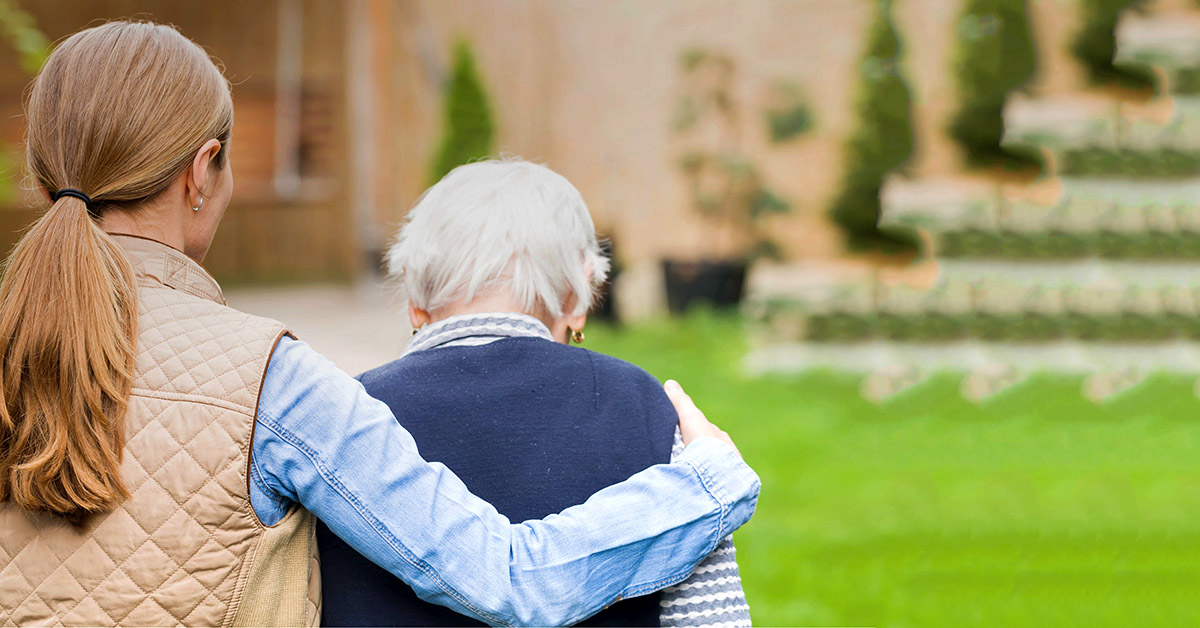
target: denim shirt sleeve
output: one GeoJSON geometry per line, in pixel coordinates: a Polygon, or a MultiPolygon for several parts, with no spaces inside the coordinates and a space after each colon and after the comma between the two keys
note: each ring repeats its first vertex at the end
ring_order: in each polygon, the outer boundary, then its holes
{"type": "Polygon", "coordinates": [[[597,493],[585,502],[545,519],[514,524],[472,493],[444,465],[423,461],[412,438],[383,403],[368,396],[361,385],[301,341],[283,338],[270,361],[262,389],[252,453],[252,505],[265,523],[272,523],[297,502],[312,512],[360,553],[410,584],[421,598],[496,625],[560,625],[578,622],[621,598],[645,594],[682,581],[719,542],[751,517],[759,494],[759,477],[726,445],[714,439],[697,439],[671,464],[658,465],[597,493]]]}

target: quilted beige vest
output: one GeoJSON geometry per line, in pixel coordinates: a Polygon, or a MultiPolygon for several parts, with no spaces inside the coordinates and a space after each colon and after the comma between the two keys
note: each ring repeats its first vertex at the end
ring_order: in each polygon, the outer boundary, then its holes
{"type": "Polygon", "coordinates": [[[126,421],[126,439],[122,470],[131,497],[114,511],[95,517],[79,530],[52,515],[28,513],[9,503],[0,503],[0,625],[152,625],[159,626],[314,625],[319,622],[319,581],[313,517],[298,507],[272,528],[257,520],[249,502],[248,463],[259,392],[269,355],[285,329],[279,322],[251,316],[226,307],[219,286],[200,266],[180,252],[156,242],[117,235],[135,271],[139,297],[139,323],[135,378],[126,421]]]}

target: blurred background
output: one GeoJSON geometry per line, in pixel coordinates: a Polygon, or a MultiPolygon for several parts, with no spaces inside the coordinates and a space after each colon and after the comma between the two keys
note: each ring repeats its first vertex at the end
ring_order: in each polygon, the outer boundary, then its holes
{"type": "Polygon", "coordinates": [[[410,334],[403,306],[380,272],[380,257],[400,220],[425,188],[458,163],[507,153],[546,163],[580,188],[618,269],[584,345],[680,380],[712,418],[731,432],[765,483],[757,515],[736,537],[747,599],[758,625],[1176,625],[1200,622],[1200,422],[1200,3],[1193,0],[424,0],[0,0],[0,247],[7,251],[43,207],[22,171],[23,92],[54,41],[86,26],[117,17],[173,23],[219,58],[235,88],[234,198],[205,264],[225,287],[231,306],[285,320],[302,337],[353,374],[396,358],[410,334]]]}

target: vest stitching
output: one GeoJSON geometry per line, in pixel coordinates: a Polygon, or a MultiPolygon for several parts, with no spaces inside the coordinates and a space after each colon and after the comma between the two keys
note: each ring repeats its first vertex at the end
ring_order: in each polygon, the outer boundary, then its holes
{"type": "MultiPolygon", "coordinates": [[[[126,563],[140,550],[148,544],[153,543],[156,548],[165,555],[170,556],[157,543],[151,536],[158,531],[162,526],[166,524],[166,521],[170,519],[169,517],[158,525],[153,531],[148,531],[141,523],[138,519],[134,517],[130,517],[130,520],[146,535],[146,539],[119,564],[114,568],[113,572],[122,567],[126,563]]],[[[155,480],[152,475],[141,462],[135,456],[134,459],[147,475],[147,480],[142,483],[139,487],[139,490],[143,486],[145,486],[146,482],[152,481],[162,489],[170,496],[170,493],[166,489],[162,487],[160,483],[155,480]]],[[[145,595],[147,599],[150,599],[150,593],[142,588],[141,584],[131,578],[131,582],[145,595]]],[[[118,625],[126,619],[130,613],[132,613],[140,604],[136,605],[128,612],[115,623],[118,625]]],[[[179,504],[177,500],[172,497],[172,501],[175,501],[178,506],[182,509],[182,505],[179,504]]],[[[169,612],[164,613],[169,616],[174,616],[169,612]]],[[[209,587],[203,587],[207,590],[209,587]]],[[[174,437],[172,434],[172,438],[174,441],[174,437]]],[[[189,573],[189,577],[191,577],[189,573]]],[[[209,592],[211,593],[211,589],[209,592]]],[[[161,607],[161,603],[159,606],[161,607]]],[[[164,611],[167,609],[163,609],[164,611]]],[[[178,570],[178,564],[177,567],[178,570]]]]}
{"type": "MultiPolygon", "coordinates": [[[[113,563],[116,567],[106,575],[102,581],[106,581],[116,570],[117,567],[125,562],[118,563],[107,549],[101,543],[94,543],[113,563]]],[[[62,561],[62,568],[73,577],[78,585],[79,578],[67,566],[70,559],[88,542],[86,541],[78,547],[66,560],[62,561]]],[[[64,617],[73,612],[86,599],[93,598],[92,591],[86,595],[81,597],[64,615],[64,617]]],[[[97,604],[101,611],[110,621],[114,626],[118,623],[107,610],[97,604]]],[[[142,588],[138,584],[138,589],[142,588]]],[[[134,584],[137,585],[136,581],[134,584]]]]}
{"type": "MultiPolygon", "coordinates": [[[[67,616],[76,609],[85,600],[93,597],[89,591],[89,594],[80,598],[76,603],[66,614],[67,616]]],[[[110,552],[99,543],[95,543],[100,550],[112,561],[114,565],[119,564],[113,558],[110,552]]],[[[107,610],[97,604],[101,611],[110,621],[111,625],[117,625],[117,622],[107,610]]],[[[115,569],[104,577],[105,582],[115,571],[115,569]]],[[[67,570],[78,582],[78,577],[67,568],[67,570]]],[[[64,568],[66,568],[66,563],[64,560],[64,568]]]]}
{"type": "MultiPolygon", "coordinates": [[[[253,476],[250,466],[253,465],[258,470],[261,477],[261,470],[255,462],[253,456],[253,447],[255,434],[257,427],[260,410],[262,388],[265,383],[267,366],[269,366],[270,360],[284,336],[295,338],[287,328],[278,331],[269,348],[263,363],[264,367],[260,376],[255,397],[255,406],[253,410],[253,420],[251,424],[244,452],[246,459],[246,485],[247,491],[246,500],[249,504],[252,492],[249,483],[253,476]]],[[[251,519],[261,530],[274,526],[267,526],[260,518],[250,502],[251,519]]],[[[280,524],[289,513],[285,512],[283,517],[276,521],[274,525],[280,524]]],[[[271,489],[270,493],[277,493],[271,489]]]]}
{"type": "MultiPolygon", "coordinates": [[[[21,602],[17,604],[14,608],[19,608],[23,606],[30,599],[37,593],[37,589],[45,582],[45,579],[34,585],[33,581],[28,579],[21,570],[15,570],[22,575],[22,576],[30,586],[31,590],[21,602]]],[[[131,435],[127,435],[126,442],[130,441],[142,432],[151,422],[147,422],[131,435]]],[[[122,565],[127,561],[128,557],[126,559],[117,564],[114,559],[115,567],[106,574],[102,581],[106,580],[122,565]]],[[[35,538],[36,540],[36,535],[30,537],[30,539],[17,553],[13,555],[13,562],[16,558],[35,538]]],[[[145,468],[137,458],[135,455],[130,457],[144,470],[145,468]]],[[[82,543],[79,548],[78,548],[68,556],[68,561],[77,552],[84,547],[82,543]]],[[[145,484],[144,480],[138,487],[129,492],[131,495],[141,488],[145,484]]],[[[73,611],[78,605],[78,604],[82,602],[82,597],[71,610],[73,611]]],[[[68,570],[67,571],[70,575],[78,581],[78,578],[68,570]]],[[[130,555],[140,549],[141,545],[139,545],[130,555]]],[[[109,614],[105,611],[106,617],[107,615],[110,619],[114,619],[109,614]]],[[[135,582],[134,583],[141,591],[141,586],[135,582]]],[[[53,571],[45,577],[49,578],[47,577],[53,573],[53,571]]],[[[109,556],[110,560],[112,560],[111,554],[109,556]]],[[[113,623],[115,624],[120,622],[114,621],[113,623]]],[[[145,594],[144,589],[141,593],[145,594]]],[[[147,474],[148,479],[150,474],[147,474]]],[[[106,550],[105,552],[107,555],[108,553],[106,550]]],[[[90,597],[90,595],[83,597],[90,597]]],[[[45,604],[44,600],[41,601],[45,604]]],[[[171,439],[174,439],[173,435],[171,439]]],[[[139,523],[139,527],[141,527],[139,523]]]]}
{"type": "MultiPolygon", "coordinates": [[[[242,508],[250,507],[251,521],[256,525],[256,533],[254,537],[249,537],[242,543],[248,543],[252,546],[242,554],[240,563],[236,570],[236,575],[233,579],[233,590],[224,611],[222,625],[227,625],[234,619],[236,610],[240,606],[244,584],[244,577],[249,577],[245,569],[247,564],[252,565],[263,540],[261,534],[263,528],[257,518],[253,513],[253,509],[249,502],[249,486],[247,482],[247,493],[242,501],[242,506],[237,509],[232,510],[222,523],[222,527],[232,519],[242,514],[242,508]]],[[[250,455],[249,449],[252,443],[252,433],[257,419],[253,416],[240,409],[238,413],[251,419],[251,434],[245,443],[239,444],[238,451],[249,463],[250,455]]],[[[236,466],[241,460],[235,456],[229,463],[211,475],[212,479],[218,477],[236,466]]],[[[216,400],[206,398],[201,399],[180,399],[184,401],[225,408],[220,403],[211,403],[216,400]]],[[[215,421],[214,423],[235,443],[239,442],[237,438],[230,434],[223,421],[215,421]]],[[[200,433],[196,433],[183,447],[184,452],[188,454],[193,460],[199,464],[186,448],[200,433]]],[[[223,543],[218,542],[222,548],[236,557],[237,555],[230,547],[223,543]]],[[[201,598],[189,613],[193,612],[205,600],[201,598]]],[[[200,585],[212,595],[216,592],[207,586],[200,585]]],[[[186,512],[186,508],[180,503],[180,508],[186,512]]],[[[193,556],[204,548],[200,547],[196,551],[193,556]]],[[[213,538],[214,535],[210,533],[208,537],[213,538]]],[[[247,469],[247,479],[249,479],[249,473],[247,469]]],[[[265,374],[265,362],[263,370],[265,374]]]]}
{"type": "Polygon", "coordinates": [[[245,594],[245,589],[254,563],[257,559],[258,553],[266,539],[260,527],[252,539],[251,545],[245,553],[239,566],[237,575],[234,579],[234,589],[231,594],[230,601],[225,610],[221,624],[222,628],[228,628],[236,618],[237,610],[241,607],[245,594]]]}
{"type": "MultiPolygon", "coordinates": [[[[146,536],[146,540],[140,544],[123,560],[119,562],[115,561],[110,553],[99,543],[95,543],[106,555],[114,563],[114,567],[105,576],[102,581],[106,580],[127,563],[129,559],[143,547],[151,543],[161,552],[168,557],[175,565],[175,572],[181,572],[198,584],[210,594],[214,593],[213,589],[207,586],[202,583],[192,575],[182,571],[182,564],[178,562],[167,553],[152,537],[166,522],[170,517],[165,520],[156,528],[152,531],[147,531],[135,517],[129,517],[146,536]]],[[[181,511],[188,512],[183,503],[178,501],[158,480],[153,477],[153,473],[161,470],[164,466],[178,455],[177,454],[166,459],[151,472],[136,455],[130,457],[146,474],[146,479],[137,486],[131,493],[132,494],[139,490],[149,481],[154,481],[155,484],[166,493],[181,511]]],[[[187,446],[191,444],[199,435],[203,430],[195,434],[185,443],[179,443],[178,439],[169,430],[165,430],[168,435],[179,445],[182,452],[186,454],[199,466],[203,467],[187,449],[187,446]]],[[[166,615],[174,617],[175,615],[164,608],[158,601],[153,599],[149,592],[144,589],[136,580],[129,579],[147,599],[152,601],[162,609],[166,615]]],[[[63,569],[78,583],[78,577],[67,568],[67,564],[71,558],[83,548],[88,543],[85,541],[65,559],[61,561],[63,569]]],[[[17,609],[23,605],[37,593],[37,588],[41,585],[34,586],[32,581],[27,578],[20,570],[17,570],[31,587],[31,592],[17,605],[17,609]]],[[[127,613],[119,619],[115,619],[101,605],[97,605],[104,614],[111,620],[113,624],[119,624],[127,618],[129,613],[131,613],[138,608],[141,604],[136,605],[127,613]]],[[[212,474],[210,476],[209,482],[228,470],[234,463],[238,462],[236,456],[235,458],[212,474]]],[[[72,612],[86,599],[93,598],[93,592],[89,592],[80,598],[66,613],[68,615],[72,612]]],[[[218,420],[213,422],[219,428],[232,440],[237,441],[225,427],[222,421],[218,420]]],[[[157,420],[148,421],[148,422],[137,430],[129,440],[138,435],[153,423],[162,423],[157,420]]],[[[205,547],[201,545],[189,556],[182,562],[185,563],[190,560],[205,547]]],[[[200,598],[195,606],[191,609],[184,616],[194,611],[200,604],[204,602],[204,598],[200,598]]],[[[26,543],[17,554],[24,550],[35,537],[31,537],[31,541],[26,543]]],[[[227,551],[230,549],[222,543],[218,542],[221,547],[227,551]]],[[[226,522],[236,514],[236,510],[230,516],[226,518],[226,522]]],[[[182,618],[176,617],[177,622],[182,618]]],[[[211,539],[214,535],[209,533],[211,539]]],[[[14,560],[16,556],[14,553],[14,560]]],[[[44,600],[41,601],[45,604],[44,600]]]]}
{"type": "MultiPolygon", "coordinates": [[[[21,608],[23,605],[37,593],[37,590],[44,581],[41,582],[35,587],[33,581],[28,578],[21,570],[17,569],[16,572],[20,574],[25,581],[30,585],[30,592],[21,602],[14,606],[14,610],[21,608]]],[[[26,545],[22,547],[22,551],[31,544],[33,539],[31,538],[30,542],[26,543],[26,545]]],[[[49,577],[50,573],[46,576],[49,577]]],[[[44,600],[41,601],[45,604],[44,600]]],[[[14,555],[14,561],[16,556],[14,555]]],[[[19,554],[20,552],[16,553],[19,554]]],[[[11,621],[11,615],[10,618],[11,621]]]]}
{"type": "Polygon", "coordinates": [[[248,407],[238,404],[191,393],[176,393],[140,388],[134,388],[131,392],[131,396],[175,402],[183,402],[214,406],[226,410],[237,412],[246,416],[253,416],[248,407]]]}
{"type": "MultiPolygon", "coordinates": [[[[148,544],[153,544],[155,548],[156,548],[170,559],[176,566],[175,572],[182,572],[182,564],[175,561],[173,557],[162,548],[152,536],[159,531],[166,524],[170,517],[161,522],[153,531],[148,531],[135,517],[130,517],[130,521],[131,520],[141,529],[146,536],[146,540],[141,544],[132,552],[129,555],[121,564],[116,567],[119,568],[123,565],[139,551],[143,547],[144,547],[148,544]]],[[[182,504],[171,495],[169,491],[168,491],[154,478],[153,478],[152,474],[147,471],[147,475],[148,481],[152,481],[170,497],[176,504],[180,510],[186,511],[182,504]]],[[[159,604],[157,600],[153,600],[151,594],[143,589],[140,584],[135,581],[134,580],[134,584],[140,589],[145,596],[146,594],[146,599],[150,599],[161,608],[167,616],[175,617],[177,623],[181,618],[177,617],[159,604]]],[[[213,589],[203,584],[190,573],[183,572],[185,576],[186,576],[194,581],[211,594],[214,593],[213,589]]],[[[199,553],[200,550],[204,548],[202,544],[196,551],[183,561],[185,563],[199,553]]],[[[128,613],[115,623],[119,624],[123,621],[128,617],[128,613]]],[[[145,466],[141,464],[141,461],[136,459],[134,456],[134,460],[146,471],[145,466]]],[[[140,604],[134,606],[134,608],[130,610],[131,614],[140,604]]],[[[229,551],[229,548],[221,544],[223,548],[229,551]]],[[[162,468],[162,466],[166,463],[164,462],[156,471],[162,468]]],[[[202,597],[200,601],[197,605],[205,600],[202,597]]],[[[212,538],[213,536],[210,532],[208,537],[212,538]]],[[[214,474],[210,477],[215,477],[219,474],[214,474]]],[[[167,460],[174,459],[174,455],[167,460]]],[[[187,613],[190,614],[195,607],[187,613]]],[[[189,444],[195,438],[189,440],[189,444]]],[[[145,482],[141,485],[144,486],[145,482]]],[[[172,440],[174,437],[172,434],[172,440]]],[[[228,516],[226,520],[228,522],[228,516]]]]}
{"type": "MultiPolygon", "coordinates": [[[[107,580],[114,573],[119,569],[127,562],[129,558],[144,546],[146,545],[146,542],[144,541],[136,548],[123,560],[119,564],[114,561],[115,565],[114,568],[108,572],[102,580],[107,580]]],[[[32,586],[33,582],[26,577],[26,581],[31,585],[31,591],[20,603],[16,605],[16,608],[20,608],[22,606],[37,593],[37,589],[45,582],[44,578],[37,586],[32,586]]],[[[134,489],[130,493],[131,495],[145,485],[146,481],[153,479],[149,472],[147,471],[145,467],[137,457],[138,456],[131,456],[131,458],[146,473],[146,477],[147,479],[142,482],[134,489]]],[[[127,437],[127,442],[128,442],[138,435],[150,425],[153,421],[148,421],[145,425],[141,426],[133,435],[127,437]]],[[[136,519],[132,517],[130,517],[142,532],[147,535],[147,541],[149,541],[149,535],[146,531],[136,519]]],[[[142,588],[140,584],[132,579],[130,579],[143,595],[148,595],[148,593],[142,588]]],[[[74,556],[86,543],[80,545],[75,551],[68,555],[67,560],[74,556]]],[[[84,595],[72,608],[72,612],[85,598],[92,596],[88,595],[84,595]]],[[[78,583],[78,578],[67,569],[67,573],[71,575],[74,580],[78,583]]],[[[128,614],[128,613],[120,619],[113,622],[115,624],[119,624],[128,614]]],[[[111,619],[113,619],[109,613],[105,612],[106,616],[107,616],[111,619]]],[[[46,576],[48,577],[53,574],[53,570],[46,576]]],[[[129,612],[137,608],[136,604],[129,612]]],[[[172,434],[171,436],[172,440],[176,440],[172,434]]],[[[22,548],[22,552],[24,548],[28,546],[28,542],[27,545],[22,548]]],[[[113,558],[109,555],[110,561],[113,558]]],[[[36,537],[31,537],[31,541],[36,537]]],[[[45,604],[45,600],[42,600],[43,604],[45,604]]],[[[48,608],[51,605],[47,604],[48,608]]],[[[108,553],[106,550],[105,552],[107,555],[108,553]]],[[[24,577],[24,574],[21,575],[24,577]]],[[[17,570],[18,572],[21,570],[17,570]]]]}
{"type": "MultiPolygon", "coordinates": [[[[152,543],[156,548],[170,559],[175,565],[175,572],[182,573],[189,578],[194,581],[210,594],[215,594],[215,590],[201,582],[191,574],[182,570],[183,564],[185,564],[201,551],[204,547],[203,543],[190,555],[181,563],[177,562],[174,558],[161,547],[153,537],[171,517],[169,517],[162,522],[152,531],[147,531],[135,517],[129,517],[146,535],[146,540],[141,544],[120,563],[114,569],[109,575],[122,567],[135,554],[143,547],[152,543]]],[[[183,503],[177,500],[153,475],[179,454],[177,454],[166,459],[152,471],[146,468],[144,464],[135,456],[131,457],[139,465],[146,474],[146,480],[141,483],[135,491],[138,490],[148,482],[152,481],[167,494],[180,510],[190,515],[183,503]]],[[[203,431],[198,432],[191,437],[186,443],[179,443],[179,440],[168,430],[166,430],[167,434],[181,447],[182,453],[186,454],[198,465],[202,467],[192,454],[186,449],[203,431]]],[[[234,459],[227,463],[221,468],[210,474],[210,478],[206,483],[210,482],[230,469],[238,460],[236,456],[234,459]]],[[[222,421],[218,420],[211,423],[216,425],[232,440],[236,441],[225,427],[222,421]]],[[[163,610],[166,615],[175,617],[178,622],[183,618],[177,617],[159,604],[156,600],[152,600],[163,610]]],[[[150,592],[144,590],[138,582],[134,581],[134,583],[148,599],[152,599],[150,592]]],[[[203,597],[198,600],[196,605],[191,609],[184,616],[194,611],[204,601],[203,597]]],[[[233,553],[225,544],[218,541],[218,545],[228,552],[233,553]]],[[[234,511],[226,519],[224,523],[229,521],[238,511],[234,511]]],[[[128,613],[114,623],[118,624],[128,617],[128,613]]],[[[144,428],[152,423],[162,423],[156,420],[148,422],[144,428]]],[[[209,531],[208,537],[213,539],[214,535],[209,531]]],[[[136,605],[130,612],[136,609],[136,605]]]]}
{"type": "MultiPolygon", "coordinates": [[[[100,549],[102,550],[115,565],[113,569],[108,572],[102,580],[103,581],[107,581],[109,577],[111,577],[120,567],[122,565],[128,560],[128,557],[124,560],[118,563],[113,558],[109,552],[101,546],[100,549]]],[[[82,597],[76,603],[66,614],[68,615],[76,609],[84,600],[93,597],[90,593],[82,597]]],[[[101,611],[111,620],[114,625],[119,625],[120,621],[113,618],[111,614],[108,613],[105,609],[101,608],[101,611]]],[[[143,589],[139,583],[130,579],[133,583],[143,595],[150,595],[143,589]]],[[[78,578],[75,574],[71,573],[69,569],[66,569],[66,561],[63,561],[63,567],[75,580],[78,585],[78,578]]],[[[86,545],[86,541],[70,555],[67,560],[68,560],[84,546],[82,545],[86,545]]],[[[137,549],[139,549],[145,544],[144,542],[135,549],[133,553],[136,553],[137,549]]],[[[136,604],[129,612],[131,612],[137,608],[136,604]]],[[[19,606],[18,607],[24,604],[24,600],[19,606]]],[[[100,546],[98,542],[96,546],[100,546]]],[[[129,616],[127,612],[125,616],[129,616]]],[[[25,599],[27,600],[30,598],[28,597],[25,599]]],[[[44,599],[42,603],[45,603],[44,599]]],[[[30,596],[32,596],[32,592],[30,596]]],[[[124,619],[124,617],[121,618],[124,619]]]]}

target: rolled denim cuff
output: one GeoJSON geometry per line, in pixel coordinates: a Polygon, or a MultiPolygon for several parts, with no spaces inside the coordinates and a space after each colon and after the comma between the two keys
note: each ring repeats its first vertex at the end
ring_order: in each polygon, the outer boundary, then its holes
{"type": "Polygon", "coordinates": [[[747,522],[753,516],[761,487],[760,479],[731,446],[715,438],[706,437],[695,440],[687,446],[677,461],[686,463],[694,469],[708,493],[720,504],[722,512],[718,540],[724,538],[747,522]]]}

